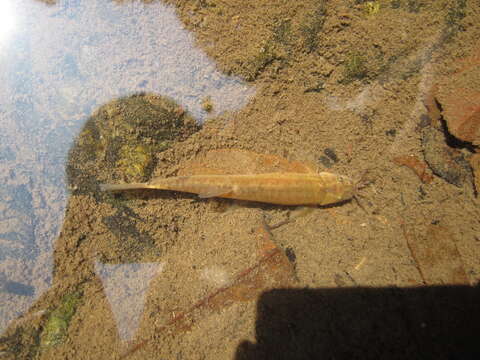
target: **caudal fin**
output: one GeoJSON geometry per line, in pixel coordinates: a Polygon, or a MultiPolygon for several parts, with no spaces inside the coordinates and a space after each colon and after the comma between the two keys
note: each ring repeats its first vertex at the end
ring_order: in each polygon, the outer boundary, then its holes
{"type": "Polygon", "coordinates": [[[143,183],[132,183],[128,184],[100,184],[100,190],[103,191],[119,191],[128,190],[141,189],[150,188],[147,184],[143,183]]]}

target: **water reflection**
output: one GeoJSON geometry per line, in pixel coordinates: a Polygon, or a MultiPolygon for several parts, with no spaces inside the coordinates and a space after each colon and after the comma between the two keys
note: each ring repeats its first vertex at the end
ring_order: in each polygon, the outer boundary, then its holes
{"type": "Polygon", "coordinates": [[[0,46],[4,39],[8,39],[9,34],[14,28],[16,24],[15,17],[15,13],[13,7],[13,1],[9,0],[3,0],[0,4],[0,46]]]}
{"type": "Polygon", "coordinates": [[[184,29],[175,15],[174,9],[158,2],[147,5],[137,2],[120,5],[112,2],[96,1],[63,1],[51,6],[29,0],[13,1],[1,0],[0,45],[2,49],[0,56],[0,130],[0,266],[2,281],[0,292],[0,331],[4,330],[10,321],[26,310],[35,299],[48,289],[52,282],[52,257],[54,240],[59,233],[66,201],[64,169],[68,151],[84,122],[97,107],[114,99],[140,91],[166,95],[187,110],[201,123],[208,116],[239,108],[246,104],[254,90],[235,78],[225,76],[216,70],[215,64],[194,46],[194,37],[184,29]],[[208,97],[214,105],[214,111],[208,115],[202,108],[202,102],[208,97]]]}
{"type": "Polygon", "coordinates": [[[164,263],[142,263],[120,264],[114,265],[95,262],[95,268],[96,274],[101,278],[104,290],[110,305],[116,321],[119,336],[121,340],[127,341],[132,339],[138,327],[143,310],[146,295],[152,278],[163,271],[164,263]]]}

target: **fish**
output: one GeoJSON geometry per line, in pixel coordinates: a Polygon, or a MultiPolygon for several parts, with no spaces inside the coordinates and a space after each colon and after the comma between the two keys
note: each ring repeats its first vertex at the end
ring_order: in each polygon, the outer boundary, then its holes
{"type": "Polygon", "coordinates": [[[153,189],[183,192],[198,194],[200,198],[210,198],[217,197],[279,205],[295,206],[306,205],[328,205],[348,200],[355,196],[356,184],[348,177],[327,172],[313,173],[275,173],[224,175],[198,175],[156,178],[144,183],[114,184],[100,184],[100,191],[118,191],[142,189],[153,189]]]}

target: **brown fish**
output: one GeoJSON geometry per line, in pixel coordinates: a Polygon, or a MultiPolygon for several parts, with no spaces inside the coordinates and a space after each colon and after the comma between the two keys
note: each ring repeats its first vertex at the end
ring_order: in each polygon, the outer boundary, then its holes
{"type": "Polygon", "coordinates": [[[161,178],[157,178],[145,183],[119,184],[103,184],[99,187],[104,191],[117,191],[137,189],[153,189],[177,191],[197,194],[202,198],[219,197],[282,205],[327,205],[350,199],[354,196],[356,187],[351,179],[343,176],[325,172],[319,173],[274,173],[239,175],[198,175],[161,178]]]}

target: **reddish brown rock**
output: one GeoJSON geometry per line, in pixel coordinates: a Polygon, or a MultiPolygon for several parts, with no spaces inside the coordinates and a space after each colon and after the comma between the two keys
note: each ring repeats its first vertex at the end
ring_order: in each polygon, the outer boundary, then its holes
{"type": "Polygon", "coordinates": [[[430,171],[427,167],[428,166],[414,155],[402,155],[394,158],[393,162],[399,165],[408,167],[418,176],[423,183],[429,183],[433,181],[433,177],[430,171]]]}
{"type": "MultiPolygon", "coordinates": [[[[439,79],[433,90],[434,100],[440,104],[442,116],[446,123],[449,133],[458,139],[463,141],[470,142],[477,146],[480,146],[480,56],[471,56],[471,57],[458,62],[459,68],[455,73],[439,79]]],[[[426,105],[430,112],[435,113],[433,99],[427,97],[426,105]]]]}
{"type": "Polygon", "coordinates": [[[474,177],[474,183],[477,196],[480,194],[480,153],[475,153],[470,159],[470,163],[474,177]]]}
{"type": "Polygon", "coordinates": [[[434,95],[437,91],[437,87],[433,86],[428,92],[424,94],[423,98],[423,102],[427,110],[428,116],[430,120],[432,126],[438,128],[440,127],[441,117],[441,112],[434,95]]]}
{"type": "Polygon", "coordinates": [[[457,248],[455,240],[452,233],[448,228],[437,225],[430,225],[424,234],[417,234],[413,228],[405,226],[403,229],[407,244],[416,263],[421,276],[426,285],[447,285],[457,284],[464,285],[469,284],[468,277],[464,269],[461,256],[457,248]]]}
{"type": "MultiPolygon", "coordinates": [[[[480,146],[480,91],[456,86],[450,86],[450,94],[438,93],[437,97],[443,109],[442,114],[447,124],[448,130],[451,134],[460,140],[473,143],[475,145],[480,146]]],[[[445,87],[442,92],[446,92],[445,87]]]]}

